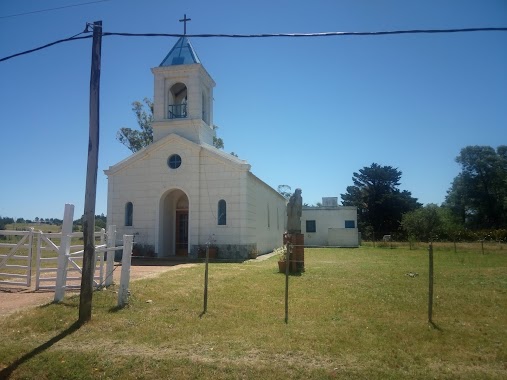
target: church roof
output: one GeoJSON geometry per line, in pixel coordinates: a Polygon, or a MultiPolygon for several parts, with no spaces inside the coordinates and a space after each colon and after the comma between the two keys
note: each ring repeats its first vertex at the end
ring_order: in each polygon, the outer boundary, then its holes
{"type": "Polygon", "coordinates": [[[201,63],[192,45],[187,37],[183,36],[184,37],[180,37],[168,54],[164,59],[159,66],[161,67],[188,64],[201,63]]]}

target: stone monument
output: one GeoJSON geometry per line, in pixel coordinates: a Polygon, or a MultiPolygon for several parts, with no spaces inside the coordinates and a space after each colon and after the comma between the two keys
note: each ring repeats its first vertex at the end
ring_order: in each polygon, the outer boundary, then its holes
{"type": "Polygon", "coordinates": [[[287,233],[293,234],[301,233],[301,226],[302,204],[301,189],[298,188],[290,198],[287,207],[287,233]]]}
{"type": "Polygon", "coordinates": [[[287,231],[284,235],[284,244],[288,246],[287,248],[288,252],[290,272],[295,273],[304,271],[304,236],[301,232],[302,199],[301,195],[302,191],[298,188],[290,198],[287,207],[287,231]]]}

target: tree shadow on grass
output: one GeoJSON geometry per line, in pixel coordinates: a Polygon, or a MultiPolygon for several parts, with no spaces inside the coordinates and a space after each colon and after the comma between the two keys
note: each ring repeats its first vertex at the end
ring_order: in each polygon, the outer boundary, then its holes
{"type": "Polygon", "coordinates": [[[11,364],[5,368],[0,371],[0,379],[8,379],[12,374],[18,367],[46,350],[61,340],[70,335],[79,329],[83,324],[83,322],[77,321],[70,326],[66,329],[48,341],[35,348],[21,357],[16,360],[11,364]]]}

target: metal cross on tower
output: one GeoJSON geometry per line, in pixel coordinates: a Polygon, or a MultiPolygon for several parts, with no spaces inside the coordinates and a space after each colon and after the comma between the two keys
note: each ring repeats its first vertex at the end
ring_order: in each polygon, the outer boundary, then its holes
{"type": "Polygon", "coordinates": [[[184,14],[184,18],[179,20],[179,21],[184,23],[184,35],[186,35],[186,27],[187,21],[191,21],[191,19],[186,17],[186,14],[184,14]]]}

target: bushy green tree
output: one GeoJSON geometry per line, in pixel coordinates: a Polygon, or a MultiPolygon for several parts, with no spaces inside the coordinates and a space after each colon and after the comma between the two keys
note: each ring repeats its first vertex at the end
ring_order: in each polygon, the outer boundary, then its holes
{"type": "Polygon", "coordinates": [[[353,173],[353,186],[348,186],[345,194],[341,194],[342,202],[344,206],[356,206],[358,209],[358,228],[362,231],[368,231],[376,240],[386,234],[390,234],[395,233],[399,229],[403,214],[416,209],[422,205],[416,199],[412,197],[410,192],[405,190],[401,191],[399,188],[402,172],[397,169],[390,166],[383,166],[373,163],[369,167],[365,167],[353,173]]]}
{"type": "MultiPolygon", "coordinates": [[[[123,144],[134,153],[149,145],[153,142],[153,131],[152,127],[153,117],[153,100],[144,97],[143,102],[135,101],[132,104],[132,111],[135,113],[137,122],[139,129],[135,129],[124,127],[118,131],[116,137],[119,142],[123,144]]],[[[224,144],[223,139],[215,136],[213,138],[213,146],[219,149],[224,149],[224,144]]],[[[213,128],[214,130],[218,129],[218,126],[214,125],[213,128]]]]}
{"type": "Polygon", "coordinates": [[[152,127],[153,117],[153,102],[147,98],[142,99],[144,103],[135,100],[132,104],[132,110],[135,114],[139,128],[139,130],[123,127],[117,133],[117,139],[134,153],[147,146],[153,142],[153,131],[152,127]]]}
{"type": "Polygon", "coordinates": [[[454,179],[446,197],[445,205],[450,208],[455,216],[468,227],[475,229],[501,228],[507,226],[507,146],[499,146],[496,150],[489,146],[467,146],[461,150],[455,161],[461,165],[461,171],[454,179]]]}
{"type": "Polygon", "coordinates": [[[401,223],[402,227],[407,233],[410,239],[414,239],[427,242],[434,241],[441,237],[444,231],[444,226],[445,220],[444,211],[437,204],[429,204],[407,213],[403,214],[401,223]]]}

